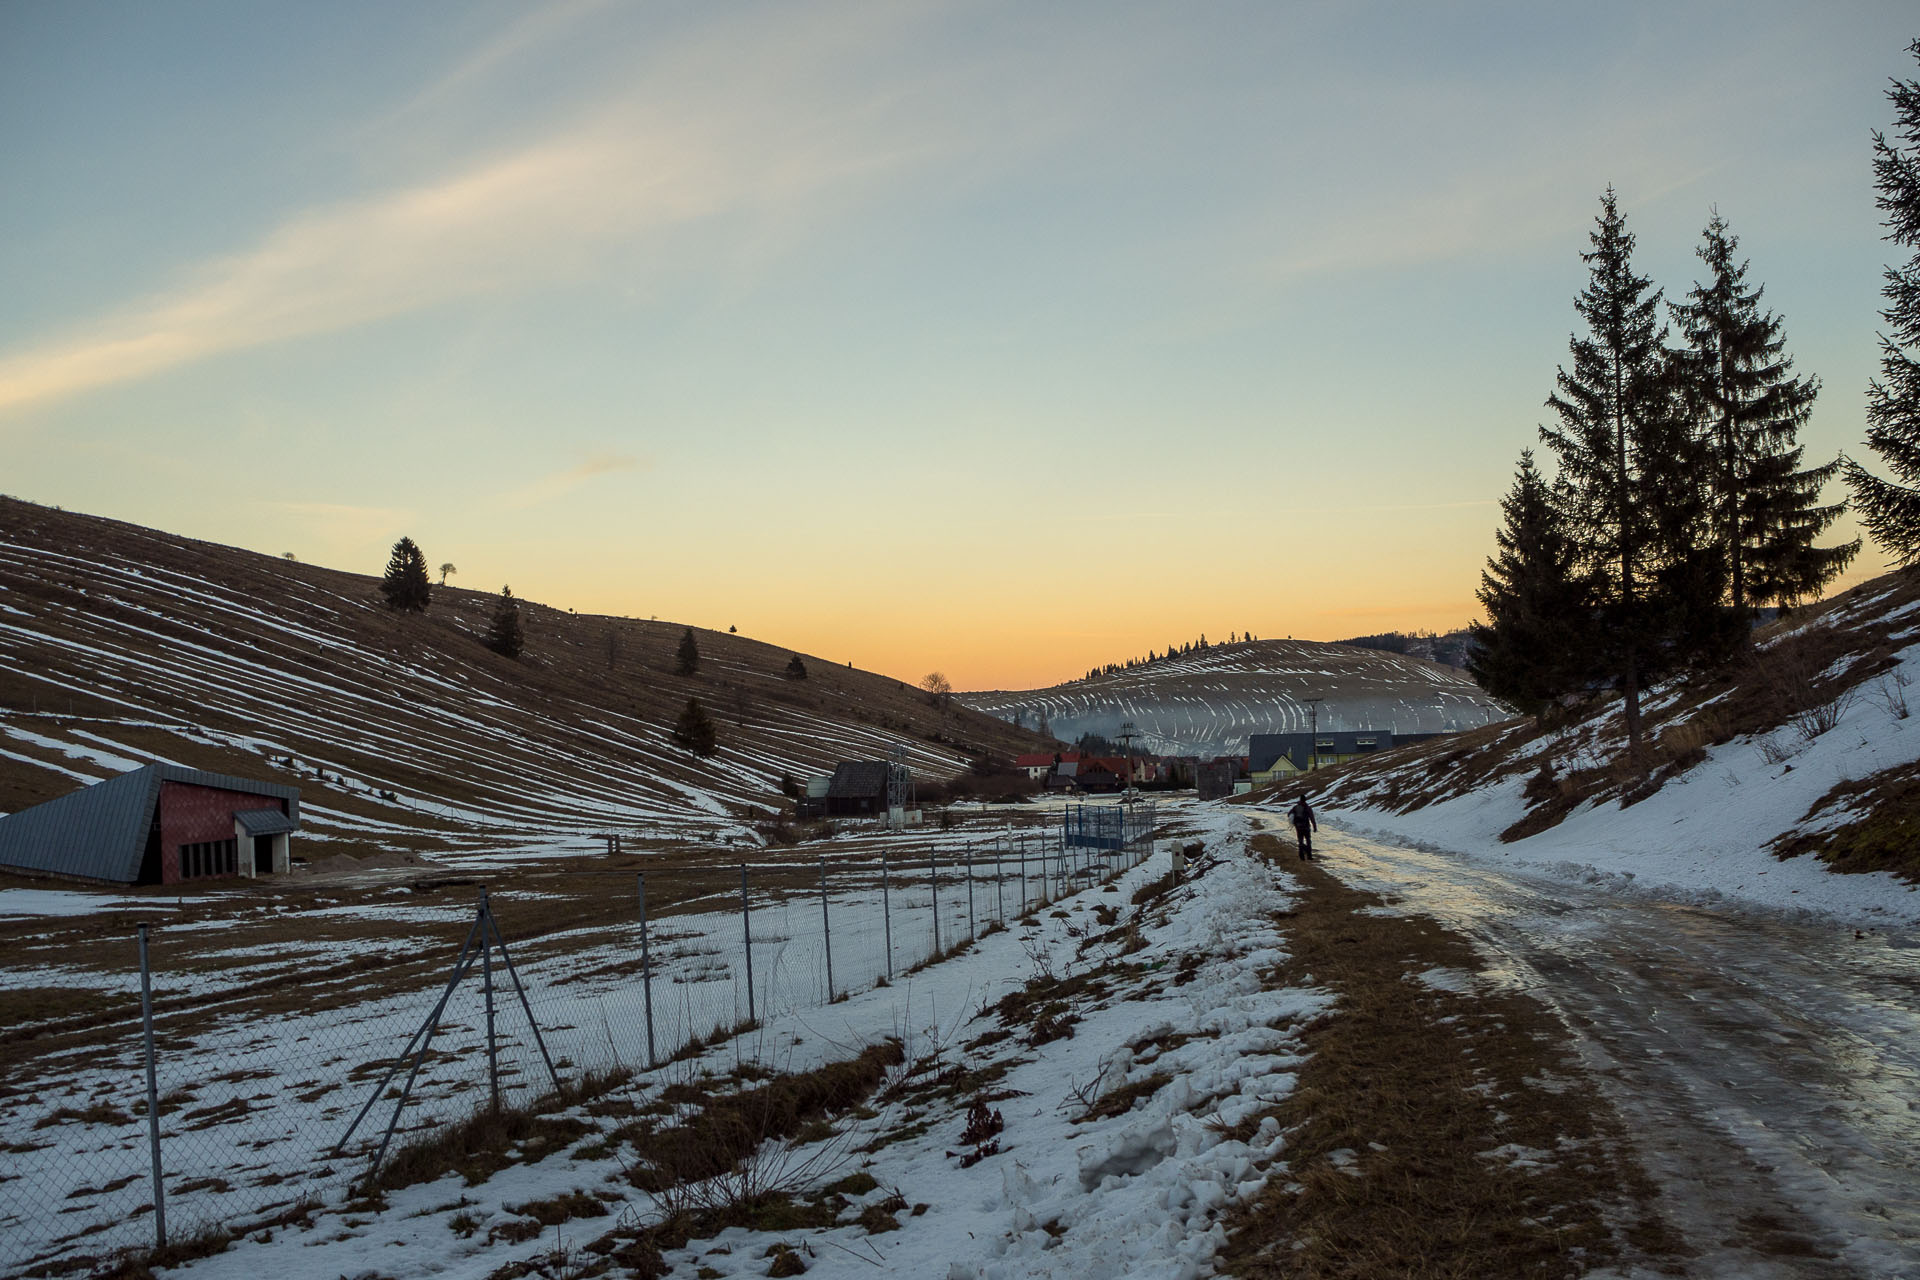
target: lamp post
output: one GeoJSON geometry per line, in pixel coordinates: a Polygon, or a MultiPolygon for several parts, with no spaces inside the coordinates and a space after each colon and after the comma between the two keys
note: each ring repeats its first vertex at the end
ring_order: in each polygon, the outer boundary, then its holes
{"type": "Polygon", "coordinates": [[[1317,720],[1318,705],[1325,700],[1321,696],[1305,699],[1309,707],[1310,717],[1310,746],[1308,768],[1309,772],[1317,770],[1318,764],[1317,720]]]}

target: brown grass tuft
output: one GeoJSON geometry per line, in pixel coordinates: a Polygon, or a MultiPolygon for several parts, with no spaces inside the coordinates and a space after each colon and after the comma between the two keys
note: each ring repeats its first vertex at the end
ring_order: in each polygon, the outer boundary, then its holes
{"type": "Polygon", "coordinates": [[[1478,971],[1470,945],[1426,918],[1357,914],[1380,899],[1348,888],[1318,867],[1282,862],[1303,892],[1288,928],[1290,959],[1276,978],[1328,987],[1338,1000],[1335,1012],[1303,1031],[1310,1055],[1294,1092],[1271,1113],[1288,1134],[1285,1173],[1232,1215],[1225,1261],[1234,1275],[1365,1280],[1573,1276],[1624,1252],[1611,1221],[1636,1221],[1662,1240],[1651,1209],[1652,1187],[1620,1152],[1619,1134],[1590,1089],[1545,1086],[1579,1079],[1580,1069],[1561,1045],[1566,1034],[1546,1009],[1524,995],[1487,993],[1466,997],[1432,989],[1409,976],[1435,967],[1478,971]],[[1553,1153],[1543,1168],[1529,1169],[1483,1155],[1509,1143],[1553,1153]]]}

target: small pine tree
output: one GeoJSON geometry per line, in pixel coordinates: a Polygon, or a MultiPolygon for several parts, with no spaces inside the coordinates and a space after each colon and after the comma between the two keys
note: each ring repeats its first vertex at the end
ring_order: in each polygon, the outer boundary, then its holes
{"type": "Polygon", "coordinates": [[[1584,685],[1590,664],[1582,661],[1583,638],[1592,628],[1593,594],[1589,583],[1579,575],[1576,548],[1563,527],[1550,487],[1535,466],[1531,449],[1521,453],[1518,473],[1501,506],[1506,524],[1495,533],[1497,550],[1483,575],[1478,595],[1490,622],[1471,626],[1474,646],[1468,669],[1483,688],[1529,714],[1540,717],[1557,698],[1584,685]]]}
{"type": "Polygon", "coordinates": [[[697,697],[689,699],[670,736],[674,742],[698,757],[709,757],[717,753],[715,726],[697,697]]]}
{"type": "Polygon", "coordinates": [[[426,560],[423,553],[410,537],[403,536],[394,546],[380,588],[390,608],[411,612],[424,612],[430,604],[431,587],[426,560]]]}
{"type": "Polygon", "coordinates": [[[794,654],[785,668],[785,677],[790,680],[800,681],[808,679],[808,671],[799,654],[794,654]]]}
{"type": "MultiPolygon", "coordinates": [[[[1887,304],[1881,313],[1889,331],[1881,335],[1881,375],[1869,385],[1867,442],[1894,473],[1891,481],[1880,478],[1849,458],[1843,465],[1859,518],[1875,539],[1903,566],[1920,558],[1920,358],[1920,231],[1920,80],[1894,81],[1886,93],[1895,108],[1897,136],[1892,142],[1880,131],[1874,131],[1876,202],[1884,215],[1888,241],[1916,251],[1904,266],[1887,268],[1882,295],[1887,304]]],[[[1907,51],[1920,61],[1920,39],[1909,45],[1907,51]]]]}
{"type": "Polygon", "coordinates": [[[510,586],[504,586],[496,605],[486,639],[487,646],[495,652],[517,660],[523,652],[524,641],[517,602],[511,593],[510,586]]]}
{"type": "Polygon", "coordinates": [[[676,662],[676,672],[683,676],[691,676],[698,671],[700,660],[699,650],[691,628],[686,628],[678,647],[676,662]]]}

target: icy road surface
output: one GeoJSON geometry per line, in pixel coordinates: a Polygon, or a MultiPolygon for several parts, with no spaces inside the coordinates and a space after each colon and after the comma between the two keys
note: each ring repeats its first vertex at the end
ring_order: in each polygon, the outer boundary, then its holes
{"type": "Polygon", "coordinates": [[[1912,929],[1879,930],[1857,939],[1853,928],[1620,898],[1603,890],[1503,871],[1328,830],[1322,838],[1327,867],[1349,883],[1380,893],[1400,911],[1429,915],[1478,943],[1486,966],[1480,981],[1526,989],[1558,1009],[1633,1136],[1645,1167],[1662,1187],[1662,1208],[1699,1255],[1687,1263],[1689,1274],[1705,1277],[1920,1277],[1920,940],[1912,929]]]}

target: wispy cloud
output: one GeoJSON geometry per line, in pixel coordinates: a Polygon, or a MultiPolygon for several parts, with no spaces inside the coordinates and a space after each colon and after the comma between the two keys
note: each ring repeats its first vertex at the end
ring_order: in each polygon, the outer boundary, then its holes
{"type": "Polygon", "coordinates": [[[617,472],[639,470],[643,464],[639,458],[624,455],[598,454],[577,466],[545,476],[504,496],[502,504],[511,509],[524,509],[548,502],[572,492],[596,477],[617,472]]]}
{"type": "MultiPolygon", "coordinates": [[[[146,376],[227,352],[337,330],[448,302],[582,275],[616,248],[656,246],[663,233],[723,212],[752,209],[763,221],[817,216],[808,201],[975,149],[1022,110],[1010,102],[968,112],[971,85],[916,85],[904,69],[868,76],[918,13],[904,7],[851,5],[705,29],[670,50],[648,50],[642,79],[521,146],[485,155],[393,189],[303,212],[266,233],[253,247],[186,269],[174,287],[106,314],[63,335],[0,354],[0,412],[146,376]]],[[[551,38],[551,22],[509,32],[452,74],[458,86],[510,69],[515,50],[551,38]]]]}

